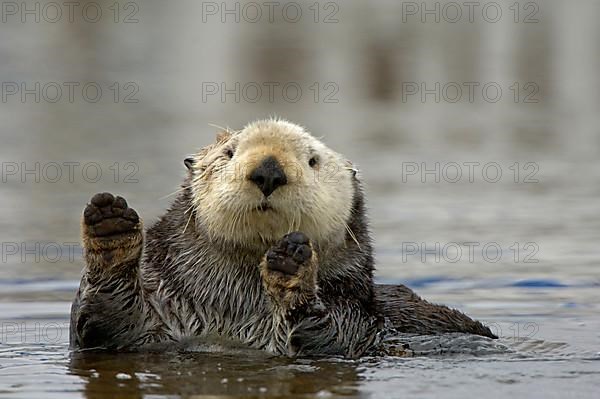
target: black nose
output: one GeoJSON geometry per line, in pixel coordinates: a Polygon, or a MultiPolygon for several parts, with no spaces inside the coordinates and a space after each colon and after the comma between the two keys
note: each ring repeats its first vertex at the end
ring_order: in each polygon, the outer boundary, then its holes
{"type": "Polygon", "coordinates": [[[280,164],[272,155],[263,160],[259,166],[250,174],[249,179],[256,184],[267,198],[274,190],[283,185],[287,184],[287,178],[280,164]]]}

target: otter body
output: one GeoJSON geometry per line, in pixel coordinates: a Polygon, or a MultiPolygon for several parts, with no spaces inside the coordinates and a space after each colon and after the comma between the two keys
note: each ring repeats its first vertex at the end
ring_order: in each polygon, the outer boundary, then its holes
{"type": "Polygon", "coordinates": [[[464,332],[494,337],[490,330],[457,311],[423,301],[405,286],[383,286],[373,284],[374,263],[361,186],[350,164],[296,125],[281,120],[268,120],[251,123],[240,132],[220,134],[216,142],[185,161],[189,172],[176,199],[166,214],[143,235],[143,223],[123,198],[106,193],[96,194],[85,209],[82,224],[86,266],[71,312],[71,347],[127,350],[172,343],[185,343],[188,339],[218,337],[280,355],[340,355],[357,358],[375,348],[386,323],[398,331],[421,334],[464,332]]]}

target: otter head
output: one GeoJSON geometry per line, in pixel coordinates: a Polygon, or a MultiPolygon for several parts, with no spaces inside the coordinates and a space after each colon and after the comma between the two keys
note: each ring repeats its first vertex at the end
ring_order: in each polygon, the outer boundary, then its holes
{"type": "Polygon", "coordinates": [[[315,244],[340,243],[345,237],[348,220],[351,216],[354,193],[354,171],[349,163],[299,126],[282,120],[262,120],[250,124],[237,133],[226,132],[218,135],[217,142],[203,149],[193,157],[186,160],[186,165],[190,169],[194,208],[198,227],[211,238],[243,246],[263,246],[274,242],[290,231],[303,231],[315,244]]]}

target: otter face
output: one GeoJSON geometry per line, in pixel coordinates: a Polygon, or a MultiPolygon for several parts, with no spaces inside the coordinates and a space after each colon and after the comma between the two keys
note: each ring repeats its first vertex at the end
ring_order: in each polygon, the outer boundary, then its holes
{"type": "Polygon", "coordinates": [[[302,231],[315,243],[341,242],[345,236],[348,220],[351,214],[354,192],[354,172],[350,163],[308,133],[300,126],[281,120],[264,120],[249,124],[241,132],[220,134],[216,143],[202,150],[186,163],[191,170],[193,194],[198,226],[212,238],[231,242],[241,245],[262,245],[272,243],[290,231],[302,231]]]}

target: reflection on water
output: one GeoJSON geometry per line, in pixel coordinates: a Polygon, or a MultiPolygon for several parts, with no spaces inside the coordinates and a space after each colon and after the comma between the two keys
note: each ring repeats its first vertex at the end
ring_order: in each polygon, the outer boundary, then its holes
{"type": "MultiPolygon", "coordinates": [[[[0,81],[33,90],[48,83],[93,83],[103,90],[98,102],[87,101],[78,88],[74,100],[47,101],[45,94],[3,95],[0,110],[1,165],[0,226],[0,397],[138,397],[154,395],[354,396],[497,397],[535,392],[546,397],[594,397],[600,366],[600,292],[599,288],[600,192],[600,100],[599,3],[595,1],[561,2],[500,2],[503,18],[494,24],[478,17],[474,22],[421,22],[419,13],[402,17],[403,2],[339,1],[334,23],[315,23],[308,8],[300,21],[222,22],[219,14],[202,22],[202,2],[145,1],[138,4],[137,23],[114,23],[110,0],[96,1],[106,12],[98,23],[22,22],[19,13],[1,23],[0,81]],[[377,257],[377,278],[382,281],[407,283],[428,299],[460,308],[491,326],[502,338],[495,346],[475,340],[412,338],[416,358],[358,360],[274,359],[254,353],[68,354],[66,325],[69,308],[83,266],[79,244],[79,218],[85,202],[97,191],[110,191],[124,195],[149,225],[165,210],[184,173],[183,158],[214,139],[212,123],[238,128],[250,120],[276,114],[303,124],[358,166],[365,185],[377,257]],[[503,250],[496,261],[480,250],[487,244],[503,250]],[[502,173],[498,181],[481,169],[490,164],[502,173]],[[493,102],[483,86],[502,90],[502,96],[493,102]],[[297,100],[282,88],[290,84],[303,92],[297,100]],[[454,180],[453,165],[461,165],[462,179],[454,180]],[[471,260],[465,242],[478,244],[471,260]],[[478,165],[472,182],[468,177],[468,165],[478,165]],[[536,22],[523,22],[534,10],[536,22]],[[452,251],[435,253],[436,244],[452,251]],[[262,97],[254,99],[256,87],[262,88],[262,97]]],[[[332,11],[321,2],[320,21],[332,11]]],[[[434,10],[437,2],[428,0],[425,6],[434,10]]]]}
{"type": "Polygon", "coordinates": [[[330,395],[356,394],[356,387],[358,376],[356,363],[348,362],[334,362],[311,360],[295,361],[278,358],[267,358],[258,355],[241,357],[209,354],[123,354],[117,359],[109,354],[74,354],[69,365],[69,372],[86,378],[85,391],[88,398],[98,398],[117,393],[126,397],[140,397],[145,394],[212,395],[260,395],[279,396],[315,394],[330,395]]]}
{"type": "MultiPolygon", "coordinates": [[[[255,352],[230,354],[182,352],[162,353],[122,353],[118,354],[85,352],[68,354],[66,345],[24,346],[3,346],[0,355],[3,366],[0,370],[1,395],[5,394],[9,397],[76,397],[95,398],[190,397],[194,395],[268,397],[363,397],[397,395],[399,391],[433,397],[443,392],[454,392],[451,397],[458,397],[462,394],[484,395],[491,387],[503,393],[520,386],[527,387],[535,385],[544,397],[556,397],[555,390],[563,388],[564,379],[579,381],[569,389],[577,397],[584,397],[594,392],[594,383],[600,375],[600,354],[569,353],[561,343],[522,338],[517,340],[502,338],[498,344],[508,349],[484,354],[441,354],[404,358],[380,357],[353,361],[338,359],[288,359],[271,357],[255,352]],[[10,356],[21,356],[19,360],[12,360],[10,356]],[[8,384],[11,378],[19,383],[8,384]]],[[[421,338],[421,349],[432,343],[432,339],[421,338]]],[[[458,337],[449,338],[456,345],[458,337]]]]}

